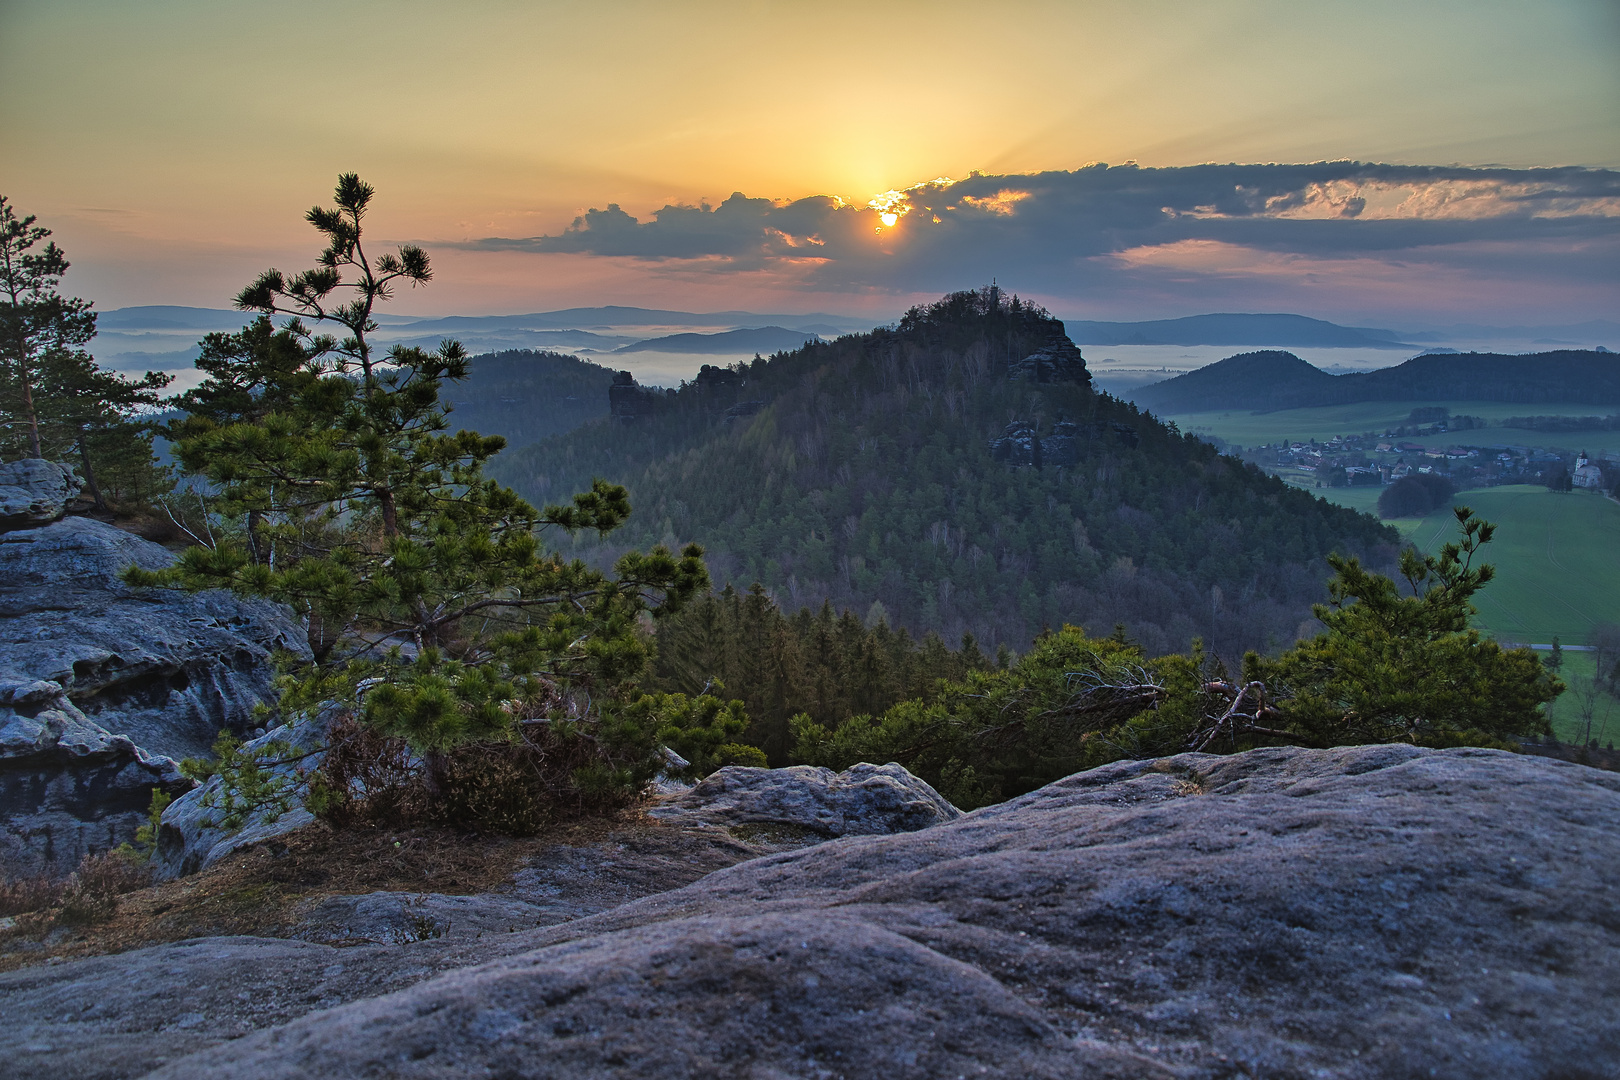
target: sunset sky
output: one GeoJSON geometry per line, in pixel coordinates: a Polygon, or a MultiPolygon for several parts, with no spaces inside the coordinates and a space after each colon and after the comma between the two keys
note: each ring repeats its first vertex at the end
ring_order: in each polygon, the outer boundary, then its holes
{"type": "Polygon", "coordinates": [[[328,196],[337,173],[356,170],[380,190],[371,234],[426,245],[438,269],[432,287],[400,298],[399,312],[479,314],[606,304],[892,315],[914,300],[996,279],[1064,314],[1109,319],[1168,317],[1218,310],[1287,311],[1367,325],[1620,318],[1620,6],[1614,0],[1278,2],[682,3],[352,2],[0,0],[0,192],[52,229],[74,263],[67,287],[106,308],[159,303],[220,307],[260,268],[307,266],[318,247],[301,213],[328,196]]]}

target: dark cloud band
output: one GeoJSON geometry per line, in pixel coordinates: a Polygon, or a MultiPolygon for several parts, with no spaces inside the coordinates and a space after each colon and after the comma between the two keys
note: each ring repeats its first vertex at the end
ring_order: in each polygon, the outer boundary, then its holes
{"type": "Polygon", "coordinates": [[[1300,165],[1207,165],[1173,168],[1094,165],[1079,170],[933,181],[859,205],[826,195],[779,202],[736,193],[716,206],[665,206],[643,222],[614,204],[587,212],[562,233],[528,238],[487,238],[464,245],[471,248],[626,257],[644,260],[703,260],[707,268],[743,271],[795,264],[817,286],[933,289],[978,279],[999,266],[1072,286],[1093,273],[1087,264],[1132,251],[1200,241],[1325,258],[1392,258],[1405,251],[1500,245],[1571,247],[1570,273],[1585,274],[1614,263],[1614,241],[1620,237],[1620,172],[1576,167],[1539,169],[1433,167],[1330,162],[1300,165]]]}

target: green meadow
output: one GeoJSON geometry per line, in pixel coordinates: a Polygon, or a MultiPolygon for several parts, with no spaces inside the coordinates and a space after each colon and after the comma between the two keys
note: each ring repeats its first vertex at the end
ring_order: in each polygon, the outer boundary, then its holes
{"type": "Polygon", "coordinates": [[[1285,470],[1279,470],[1279,474],[1290,483],[1304,488],[1327,502],[1377,516],[1377,504],[1379,497],[1385,489],[1382,485],[1372,485],[1336,488],[1316,488],[1312,482],[1304,478],[1304,474],[1296,474],[1300,479],[1282,474],[1285,470]]]}
{"type": "Polygon", "coordinates": [[[1413,409],[1441,405],[1455,414],[1482,417],[1493,426],[1425,439],[1442,442],[1536,446],[1598,452],[1606,449],[1620,451],[1620,430],[1565,433],[1542,432],[1496,426],[1509,417],[1529,415],[1552,416],[1610,415],[1618,410],[1613,406],[1595,406],[1588,403],[1537,404],[1531,405],[1465,401],[1449,402],[1394,401],[1371,402],[1257,413],[1240,410],[1170,414],[1161,417],[1175,422],[1186,433],[1214,436],[1238,445],[1253,446],[1281,441],[1325,441],[1335,436],[1379,432],[1408,423],[1413,409]]]}
{"type": "MultiPolygon", "coordinates": [[[[1497,568],[1497,578],[1479,595],[1477,625],[1503,641],[1549,644],[1555,634],[1564,644],[1583,644],[1593,624],[1602,621],[1620,623],[1620,503],[1589,492],[1554,493],[1538,485],[1510,485],[1459,492],[1451,502],[1468,506],[1498,527],[1492,543],[1483,549],[1483,557],[1497,568]]],[[[1428,554],[1456,536],[1456,521],[1448,508],[1423,517],[1387,520],[1408,540],[1428,554]]],[[[1311,492],[1335,504],[1374,514],[1381,487],[1315,489],[1311,492]]]]}
{"type": "MultiPolygon", "coordinates": [[[[1481,553],[1497,570],[1495,579],[1476,597],[1476,626],[1505,643],[1550,644],[1555,635],[1563,645],[1585,644],[1593,624],[1602,621],[1620,623],[1620,503],[1585,492],[1558,494],[1539,486],[1515,485],[1462,491],[1453,499],[1498,526],[1494,539],[1481,553]]],[[[1561,675],[1569,688],[1548,710],[1556,736],[1566,742],[1578,741],[1585,734],[1585,691],[1595,671],[1592,654],[1565,651],[1561,675]]],[[[1447,509],[1422,517],[1387,521],[1423,551],[1432,552],[1456,535],[1455,517],[1447,509]]],[[[1591,735],[1601,746],[1620,740],[1620,701],[1601,691],[1589,702],[1593,712],[1591,735]]],[[[1374,514],[1380,487],[1325,489],[1312,492],[1331,502],[1374,514]]]]}
{"type": "MultiPolygon", "coordinates": [[[[1593,492],[1553,493],[1539,486],[1514,485],[1461,492],[1454,499],[1498,526],[1494,540],[1481,554],[1496,567],[1497,577],[1477,596],[1477,625],[1502,641],[1549,644],[1555,634],[1565,644],[1585,643],[1592,626],[1601,621],[1620,623],[1620,504],[1593,492]]],[[[1456,535],[1455,521],[1449,510],[1439,510],[1421,519],[1392,522],[1423,552],[1432,552],[1456,535]]]]}
{"type": "Polygon", "coordinates": [[[1567,687],[1566,691],[1552,703],[1548,711],[1555,736],[1562,742],[1578,743],[1587,738],[1593,739],[1601,746],[1608,746],[1620,741],[1620,701],[1600,689],[1590,694],[1595,667],[1593,654],[1565,651],[1558,674],[1567,687]],[[1589,707],[1591,711],[1591,724],[1589,735],[1585,713],[1589,707]]]}

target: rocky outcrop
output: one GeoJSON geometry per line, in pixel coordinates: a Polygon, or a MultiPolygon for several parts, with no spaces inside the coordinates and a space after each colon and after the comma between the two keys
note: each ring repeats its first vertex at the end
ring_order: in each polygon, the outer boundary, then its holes
{"type": "Polygon", "coordinates": [[[162,547],[91,518],[58,519],[77,485],[68,471],[49,462],[23,462],[4,467],[0,488],[6,514],[0,533],[0,687],[0,730],[12,733],[0,757],[0,868],[7,872],[66,872],[86,850],[99,851],[132,839],[145,814],[153,786],[176,793],[187,789],[171,759],[205,754],[222,728],[242,734],[255,724],[254,707],[272,698],[271,653],[279,648],[308,656],[304,635],[281,608],[218,591],[191,594],[170,590],[136,590],[122,584],[118,574],[130,564],[154,571],[170,565],[175,557],[162,547]]]}
{"type": "Polygon", "coordinates": [[[205,870],[236,851],[266,842],[313,823],[315,819],[301,801],[307,776],[320,766],[330,726],[343,710],[331,705],[315,717],[275,728],[243,745],[243,751],[254,755],[260,762],[267,780],[278,787],[275,800],[249,809],[240,825],[227,828],[224,808],[219,804],[224,781],[217,775],[171,804],[162,815],[153,866],[156,879],[164,880],[205,870]]]}
{"type": "Polygon", "coordinates": [[[1008,376],[1038,383],[1051,383],[1068,382],[1090,385],[1091,379],[1081,352],[1066,336],[1052,342],[1022,359],[1008,365],[1008,376]]]}
{"type": "Polygon", "coordinates": [[[223,728],[241,733],[258,723],[251,715],[255,704],[271,699],[270,653],[280,648],[308,656],[304,634],[281,607],[219,591],[136,590],[124,585],[117,576],[128,565],[160,570],[175,559],[165,548],[88,518],[68,518],[46,526],[0,533],[0,677],[23,681],[55,681],[93,722],[151,752],[176,758],[204,754],[223,728]]]}
{"type": "Polygon", "coordinates": [[[80,489],[79,480],[70,469],[60,464],[40,459],[26,459],[0,465],[0,530],[42,525],[60,519],[80,489]]]}
{"type": "Polygon", "coordinates": [[[619,371],[614,374],[613,381],[609,388],[609,409],[613,422],[620,424],[634,423],[639,419],[654,415],[670,396],[668,392],[660,388],[640,386],[630,371],[619,371]]]}
{"type": "Polygon", "coordinates": [[[145,822],[154,787],[174,796],[193,787],[172,759],[150,755],[127,738],[110,734],[89,720],[54,682],[0,680],[0,865],[10,877],[46,874],[57,878],[69,873],[86,853],[104,851],[133,839],[136,829],[145,822]]]}
{"type": "Polygon", "coordinates": [[[689,790],[662,799],[648,812],[653,818],[674,823],[703,822],[732,828],[749,826],[785,832],[798,831],[820,837],[885,834],[914,831],[955,819],[961,813],[929,785],[896,763],[879,766],[862,763],[842,772],[805,765],[776,769],[730,766],[717,770],[689,790]]]}
{"type": "Polygon", "coordinates": [[[1093,424],[1083,429],[1074,422],[1061,419],[1054,423],[1051,435],[1038,436],[1035,425],[1026,421],[1016,421],[1006,426],[1000,437],[990,440],[989,445],[993,459],[1010,466],[1067,467],[1077,464],[1082,440],[1094,441],[1110,436],[1119,443],[1129,447],[1136,447],[1140,441],[1138,432],[1127,424],[1113,423],[1107,425],[1093,424]]]}
{"type": "Polygon", "coordinates": [[[1620,961],[1620,777],[1572,764],[1499,752],[1382,746],[1323,750],[1273,749],[1226,757],[1196,754],[1103,767],[918,833],[849,837],[753,860],[590,918],[525,932],[342,948],[223,938],[0,974],[7,1065],[18,1078],[135,1075],[169,1078],[572,1076],[1100,1077],[1593,1077],[1620,1076],[1620,1022],[1610,1005],[1620,961]]]}

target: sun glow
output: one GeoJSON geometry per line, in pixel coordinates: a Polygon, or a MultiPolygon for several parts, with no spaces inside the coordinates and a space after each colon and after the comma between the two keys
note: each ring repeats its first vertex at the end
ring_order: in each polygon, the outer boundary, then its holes
{"type": "Polygon", "coordinates": [[[882,227],[894,227],[901,217],[905,216],[911,209],[907,190],[892,189],[874,196],[868,203],[868,208],[878,211],[882,227]]]}
{"type": "Polygon", "coordinates": [[[869,209],[878,211],[881,224],[880,228],[893,227],[913,209],[912,200],[914,193],[927,188],[947,188],[956,182],[949,177],[943,176],[913,185],[905,189],[891,189],[876,195],[866,204],[869,209]]]}

